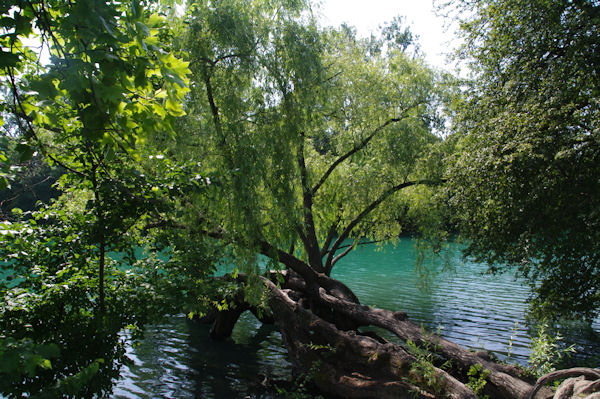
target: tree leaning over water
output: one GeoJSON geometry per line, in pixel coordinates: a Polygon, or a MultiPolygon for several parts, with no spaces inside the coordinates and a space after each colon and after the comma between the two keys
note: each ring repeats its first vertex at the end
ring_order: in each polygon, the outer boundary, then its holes
{"type": "Polygon", "coordinates": [[[600,29],[600,6],[597,1],[551,1],[487,0],[472,2],[453,2],[470,17],[461,23],[465,41],[462,54],[469,63],[474,75],[467,91],[468,97],[459,107],[457,127],[460,134],[464,134],[448,186],[453,196],[452,204],[463,233],[469,240],[466,254],[490,263],[493,271],[513,268],[531,281],[535,294],[531,307],[538,316],[553,315],[595,317],[600,310],[600,163],[600,39],[597,33],[600,29]]]}
{"type": "Polygon", "coordinates": [[[467,384],[469,371],[481,365],[490,372],[485,391],[495,397],[526,398],[531,387],[516,368],[494,363],[483,353],[472,353],[411,323],[404,313],[364,307],[348,287],[329,277],[338,260],[364,240],[381,241],[396,238],[406,221],[432,222],[428,192],[443,183],[441,140],[432,132],[443,127],[439,109],[452,85],[448,79],[425,66],[411,46],[410,35],[395,21],[384,29],[384,39],[357,40],[351,28],[320,30],[314,23],[306,3],[299,1],[210,1],[192,3],[177,35],[168,30],[157,3],[67,1],[2,3],[2,79],[11,87],[13,96],[4,99],[3,110],[17,115],[23,134],[19,150],[25,159],[36,149],[68,172],[62,182],[71,187],[66,196],[25,222],[2,222],[3,253],[22,280],[2,282],[0,357],[1,390],[11,395],[91,397],[108,393],[124,356],[122,334],[129,323],[140,327],[152,317],[204,300],[217,309],[212,336],[226,336],[243,309],[251,306],[263,320],[274,319],[283,334],[292,361],[299,371],[319,368],[314,378],[319,389],[346,397],[476,397],[467,384]],[[149,233],[171,247],[172,259],[166,264],[135,260],[132,247],[149,233]],[[358,327],[375,325],[438,354],[434,363],[424,362],[417,353],[358,327]],[[21,41],[37,26],[50,43],[51,65],[42,65],[21,41]],[[233,259],[243,273],[220,279],[206,279],[218,259],[233,259]],[[173,41],[187,55],[191,72],[190,91],[185,88],[188,65],[175,57],[167,43],[173,41]],[[132,269],[107,256],[109,250],[127,249],[132,269]],[[224,297],[197,295],[207,280],[224,297]],[[257,257],[266,257],[273,272],[262,273],[257,257]],[[440,367],[451,358],[451,368],[440,367]]]}
{"type": "Polygon", "coordinates": [[[443,183],[439,139],[433,132],[442,125],[439,110],[447,90],[445,77],[429,69],[417,56],[391,41],[357,39],[349,28],[320,30],[303,4],[292,2],[221,1],[217,4],[191,3],[181,45],[190,54],[191,90],[177,144],[168,150],[168,156],[197,166],[195,177],[206,189],[182,201],[178,217],[163,221],[191,239],[211,237],[228,246],[242,273],[224,279],[245,285],[243,295],[229,293],[227,306],[217,303],[220,312],[211,312],[204,318],[214,322],[211,334],[215,339],[227,336],[241,313],[265,300],[267,308],[255,311],[260,319],[274,319],[282,334],[292,361],[300,372],[318,367],[314,380],[321,390],[345,397],[430,397],[444,393],[452,397],[476,397],[466,383],[468,370],[480,363],[491,372],[487,389],[496,397],[526,398],[531,387],[516,368],[495,364],[483,355],[471,353],[438,336],[427,335],[402,313],[364,307],[348,287],[329,276],[336,263],[363,240],[390,240],[399,235],[404,221],[421,216],[418,207],[431,189],[443,183]],[[361,333],[358,327],[368,325],[385,328],[405,341],[411,340],[438,353],[440,359],[451,359],[452,368],[446,371],[430,363],[426,376],[418,369],[419,359],[402,346],[393,344],[373,333],[361,333]],[[267,258],[274,272],[263,274],[258,268],[258,253],[267,258]]]}

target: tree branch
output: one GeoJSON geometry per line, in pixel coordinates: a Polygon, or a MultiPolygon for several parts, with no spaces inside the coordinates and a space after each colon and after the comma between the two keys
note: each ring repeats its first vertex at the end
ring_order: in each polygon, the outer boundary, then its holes
{"type": "MultiPolygon", "coordinates": [[[[356,243],[346,245],[342,245],[337,248],[338,251],[342,249],[344,249],[350,247],[365,245],[373,244],[377,243],[384,242],[390,239],[389,237],[384,239],[378,240],[360,241],[356,243]]],[[[327,254],[331,251],[326,251],[325,254],[327,254]]]]}
{"type": "Polygon", "coordinates": [[[394,193],[404,188],[416,185],[434,185],[442,183],[444,181],[421,180],[417,181],[413,181],[405,182],[389,188],[385,191],[350,222],[334,243],[328,254],[325,264],[325,273],[329,275],[333,266],[333,262],[335,254],[344,240],[348,238],[353,229],[369,214],[394,193]]]}
{"type": "Polygon", "coordinates": [[[20,113],[26,117],[21,118],[18,113],[15,113],[17,117],[17,123],[22,131],[27,131],[31,137],[33,137],[44,155],[63,168],[81,177],[87,178],[87,175],[68,166],[46,151],[41,141],[37,135],[34,127],[29,117],[27,117],[19,95],[15,77],[12,70],[8,70],[8,72],[15,110],[16,111],[18,107],[21,111],[20,113]],[[21,120],[24,120],[27,126],[25,129],[22,125],[21,120]]]}
{"type": "Polygon", "coordinates": [[[17,199],[24,193],[29,190],[36,198],[37,199],[38,198],[34,191],[33,192],[33,188],[39,185],[44,183],[53,178],[52,176],[48,176],[42,180],[26,186],[25,185],[13,195],[13,196],[2,201],[4,203],[9,203],[17,199]]]}
{"type": "Polygon", "coordinates": [[[224,138],[220,119],[219,110],[215,103],[213,94],[211,81],[210,79],[210,75],[206,67],[203,67],[203,72],[206,89],[207,98],[210,107],[214,125],[215,125],[215,129],[222,140],[224,145],[224,138]]]}
{"type": "Polygon", "coordinates": [[[307,175],[306,162],[304,154],[304,142],[305,136],[303,132],[300,132],[300,139],[297,157],[298,166],[300,171],[303,199],[303,206],[304,224],[306,236],[305,246],[308,256],[310,265],[319,272],[323,272],[322,256],[321,256],[315,228],[313,212],[313,196],[312,191],[309,187],[308,179],[307,175]]]}
{"type": "Polygon", "coordinates": [[[340,254],[333,259],[331,263],[330,269],[332,269],[335,264],[342,258],[352,251],[354,247],[355,246],[351,245],[340,254]]]}
{"type": "Polygon", "coordinates": [[[340,220],[341,222],[341,212],[337,217],[333,224],[330,227],[327,235],[322,247],[321,252],[321,257],[325,256],[329,251],[329,248],[337,231],[337,225],[338,227],[340,220]]]}
{"type": "Polygon", "coordinates": [[[274,246],[266,241],[259,241],[259,252],[264,255],[272,259],[276,260],[282,263],[287,267],[302,276],[307,283],[307,284],[316,283],[318,279],[318,273],[313,270],[310,265],[294,256],[274,246]],[[274,255],[277,257],[274,259],[274,255]]]}
{"type": "Polygon", "coordinates": [[[542,386],[555,380],[567,378],[567,377],[584,376],[591,378],[600,379],[600,369],[585,368],[577,367],[579,368],[574,368],[555,371],[547,374],[539,378],[529,394],[528,399],[532,399],[542,386]]]}
{"type": "MultiPolygon", "coordinates": [[[[278,248],[264,240],[259,240],[253,244],[258,245],[258,252],[274,260],[281,262],[288,268],[294,271],[303,277],[307,284],[314,284],[321,279],[319,277],[324,277],[311,268],[310,265],[298,258],[292,254],[278,248]]],[[[201,233],[209,237],[228,241],[234,244],[237,238],[228,234],[222,227],[218,226],[212,230],[201,229],[201,233]]],[[[199,214],[200,222],[209,220],[202,214],[199,214]]]]}
{"type": "Polygon", "coordinates": [[[337,159],[328,169],[321,178],[317,184],[313,187],[311,193],[313,197],[320,187],[324,184],[327,179],[336,168],[340,164],[351,156],[359,151],[367,145],[373,138],[378,133],[386,127],[391,124],[402,120],[402,118],[393,118],[388,120],[384,123],[376,128],[372,133],[351,150],[337,159]]]}
{"type": "Polygon", "coordinates": [[[300,225],[296,225],[296,230],[302,243],[306,246],[308,245],[307,238],[302,229],[300,225]]]}

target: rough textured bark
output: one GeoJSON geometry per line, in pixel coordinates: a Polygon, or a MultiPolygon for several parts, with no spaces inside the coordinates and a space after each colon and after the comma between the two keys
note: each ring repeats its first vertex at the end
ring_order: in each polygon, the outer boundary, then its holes
{"type": "MultiPolygon", "coordinates": [[[[362,335],[354,331],[343,331],[299,304],[291,297],[297,297],[298,292],[281,290],[270,281],[264,280],[270,292],[269,304],[275,316],[275,322],[281,331],[293,364],[298,368],[306,369],[307,365],[318,367],[318,371],[314,376],[315,382],[323,391],[349,398],[407,398],[414,394],[418,397],[433,397],[410,381],[411,366],[417,359],[400,346],[389,343],[381,343],[370,337],[362,335]]],[[[434,368],[434,374],[439,383],[437,391],[446,393],[450,398],[476,398],[472,391],[442,369],[434,368]]]]}
{"type": "MultiPolygon", "coordinates": [[[[515,367],[495,363],[483,354],[469,351],[439,336],[425,333],[421,327],[410,321],[404,312],[364,307],[343,283],[318,273],[309,276],[313,282],[309,283],[298,273],[288,270],[280,273],[284,275],[284,283],[278,286],[275,271],[263,279],[269,293],[268,303],[275,323],[281,332],[292,363],[298,372],[312,372],[315,384],[325,392],[345,398],[396,398],[421,397],[477,398],[464,381],[468,381],[466,374],[471,366],[480,364],[490,372],[484,393],[494,398],[508,398],[527,399],[531,394],[537,399],[552,397],[552,392],[544,387],[533,393],[534,388],[515,367]],[[412,367],[423,361],[407,350],[401,343],[410,340],[436,354],[440,364],[449,359],[452,365],[451,370],[444,370],[430,364],[426,375],[412,367]],[[395,334],[399,339],[399,343],[392,343],[371,332],[361,332],[359,326],[376,326],[395,334]]],[[[213,319],[213,330],[224,333],[230,331],[243,309],[251,308],[238,296],[239,303],[235,309],[213,319]]]]}
{"type": "Polygon", "coordinates": [[[579,367],[569,369],[554,371],[543,376],[538,379],[529,396],[528,399],[533,398],[536,393],[544,385],[557,380],[572,377],[578,377],[577,379],[571,378],[564,381],[559,387],[554,395],[554,399],[576,397],[583,397],[587,394],[594,394],[600,392],[600,369],[584,368],[579,367]]]}

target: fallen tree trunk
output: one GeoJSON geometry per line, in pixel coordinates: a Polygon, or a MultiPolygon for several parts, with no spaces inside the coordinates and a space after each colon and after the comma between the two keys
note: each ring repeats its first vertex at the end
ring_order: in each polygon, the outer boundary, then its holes
{"type": "MultiPolygon", "coordinates": [[[[410,321],[405,313],[373,308],[361,305],[348,288],[340,282],[320,274],[309,283],[299,274],[289,271],[273,272],[263,280],[269,292],[268,304],[274,320],[282,335],[293,365],[298,372],[310,373],[317,387],[327,393],[346,398],[406,398],[410,397],[431,398],[439,397],[462,398],[478,398],[469,386],[467,373],[471,367],[478,365],[489,373],[484,389],[481,393],[493,398],[527,399],[534,388],[518,368],[493,362],[488,357],[465,349],[437,335],[426,333],[421,327],[410,321]],[[395,344],[373,333],[361,332],[359,326],[376,326],[395,334],[402,342],[395,344]],[[410,340],[432,355],[426,358],[410,351],[402,344],[410,340]],[[283,274],[284,282],[277,286],[277,273],[283,274]],[[450,360],[451,367],[446,370],[438,366],[450,360]]],[[[241,302],[231,309],[215,318],[212,331],[230,332],[224,325],[232,327],[242,311],[251,307],[240,297],[235,298],[241,302]]],[[[551,397],[553,392],[543,387],[533,396],[538,399],[551,397]]],[[[245,276],[239,276],[241,282],[245,276]]]]}
{"type": "MultiPolygon", "coordinates": [[[[414,383],[418,382],[419,376],[410,376],[411,365],[419,360],[407,352],[403,347],[389,343],[381,343],[370,337],[359,334],[353,331],[345,332],[301,306],[291,298],[297,294],[293,291],[285,292],[270,281],[265,279],[265,283],[270,291],[269,305],[273,312],[276,324],[282,333],[292,361],[297,367],[304,368],[308,365],[317,366],[318,370],[313,377],[316,384],[326,392],[349,398],[406,398],[415,396],[425,398],[435,397],[414,383]]],[[[443,393],[452,398],[477,398],[471,390],[443,370],[432,367],[432,378],[437,381],[436,386],[429,386],[435,393],[443,393]]]]}

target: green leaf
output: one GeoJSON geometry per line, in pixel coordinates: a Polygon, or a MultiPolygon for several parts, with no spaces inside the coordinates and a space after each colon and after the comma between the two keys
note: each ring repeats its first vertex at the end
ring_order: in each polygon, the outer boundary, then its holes
{"type": "Polygon", "coordinates": [[[155,13],[151,15],[150,16],[147,21],[146,25],[152,28],[162,27],[165,23],[165,18],[162,16],[156,13],[155,13]]]}
{"type": "Polygon", "coordinates": [[[6,52],[0,49],[0,68],[6,68],[15,67],[18,63],[20,59],[19,55],[10,52],[6,52]]]}
{"type": "Polygon", "coordinates": [[[146,37],[150,35],[150,33],[149,29],[144,23],[140,22],[135,22],[136,29],[138,33],[143,35],[143,37],[146,37]]]}
{"type": "Polygon", "coordinates": [[[32,81],[30,85],[30,89],[38,93],[39,99],[54,99],[58,95],[58,91],[54,85],[52,81],[46,78],[44,78],[34,81],[32,81]]]}
{"type": "Polygon", "coordinates": [[[116,37],[112,28],[107,22],[101,15],[97,15],[100,20],[102,24],[111,37],[116,38],[116,37]]]}
{"type": "Polygon", "coordinates": [[[44,369],[52,369],[52,366],[50,360],[46,359],[41,359],[40,363],[39,361],[39,366],[43,368],[44,369]]]}
{"type": "Polygon", "coordinates": [[[31,159],[34,152],[34,150],[29,144],[25,143],[19,143],[15,148],[19,155],[19,162],[24,162],[31,159]]]}
{"type": "Polygon", "coordinates": [[[181,116],[185,115],[185,113],[182,108],[181,104],[178,103],[171,100],[171,98],[167,98],[165,106],[167,111],[172,115],[175,116],[181,116]]]}

